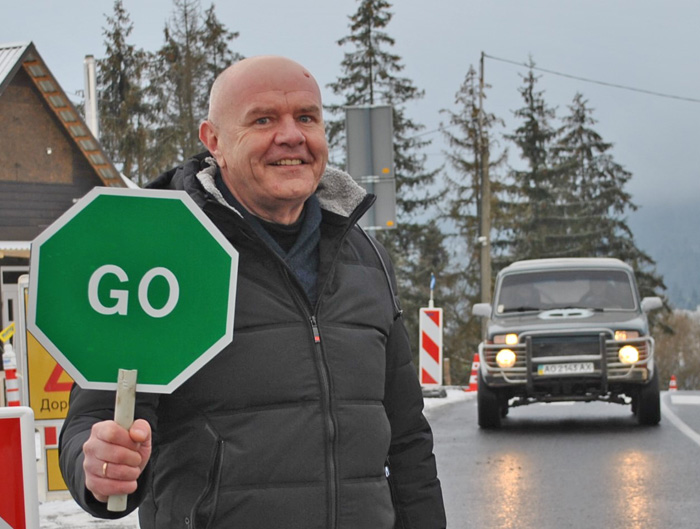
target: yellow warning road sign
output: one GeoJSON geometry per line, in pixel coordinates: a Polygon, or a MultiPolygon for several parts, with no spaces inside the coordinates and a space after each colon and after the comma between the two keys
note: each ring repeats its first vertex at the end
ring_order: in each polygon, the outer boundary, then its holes
{"type": "Polygon", "coordinates": [[[60,366],[46,350],[34,337],[31,333],[27,331],[27,351],[28,373],[29,405],[34,411],[36,420],[53,419],[65,419],[68,410],[70,390],[72,386],[73,380],[60,366]]]}

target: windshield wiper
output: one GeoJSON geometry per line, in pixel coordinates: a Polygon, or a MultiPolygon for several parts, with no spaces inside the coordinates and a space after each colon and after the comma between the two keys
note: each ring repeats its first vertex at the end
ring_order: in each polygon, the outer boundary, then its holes
{"type": "Polygon", "coordinates": [[[546,309],[549,310],[590,310],[598,312],[599,311],[601,312],[605,310],[604,308],[591,307],[582,305],[567,305],[563,306],[556,306],[546,309]]]}

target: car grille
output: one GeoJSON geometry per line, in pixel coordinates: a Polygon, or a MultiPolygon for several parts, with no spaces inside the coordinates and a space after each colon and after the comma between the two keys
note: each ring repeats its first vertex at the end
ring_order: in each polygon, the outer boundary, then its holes
{"type": "MultiPolygon", "coordinates": [[[[599,376],[603,367],[600,362],[601,352],[601,333],[605,339],[605,368],[608,380],[621,379],[628,375],[633,368],[645,364],[653,355],[653,339],[646,337],[621,341],[614,341],[609,330],[602,329],[596,333],[582,334],[578,333],[536,334],[530,335],[531,358],[537,360],[530,365],[534,375],[537,370],[537,365],[550,359],[554,362],[578,362],[584,356],[588,362],[594,355],[595,370],[599,376]],[[639,352],[639,361],[633,365],[622,364],[619,360],[618,353],[621,347],[628,344],[635,346],[639,352]],[[571,357],[570,361],[565,357],[571,357]]],[[[485,363],[489,373],[511,383],[527,383],[527,334],[521,334],[519,344],[508,346],[497,344],[483,344],[481,351],[481,361],[485,363]],[[505,369],[499,367],[496,362],[496,354],[505,347],[514,351],[517,359],[513,367],[505,369]]]]}
{"type": "Polygon", "coordinates": [[[532,357],[538,357],[565,356],[578,355],[600,355],[600,340],[599,335],[591,335],[569,336],[564,337],[560,336],[532,336],[532,357]]]}

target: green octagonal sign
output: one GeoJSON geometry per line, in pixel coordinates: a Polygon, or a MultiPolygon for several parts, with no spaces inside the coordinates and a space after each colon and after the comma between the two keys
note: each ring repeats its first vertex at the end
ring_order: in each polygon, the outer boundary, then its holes
{"type": "Polygon", "coordinates": [[[238,253],[185,192],[95,188],[33,241],[31,253],[28,328],[78,384],[85,388],[116,390],[119,369],[138,371],[137,391],[170,393],[226,346],[232,340],[238,260],[238,253]]]}

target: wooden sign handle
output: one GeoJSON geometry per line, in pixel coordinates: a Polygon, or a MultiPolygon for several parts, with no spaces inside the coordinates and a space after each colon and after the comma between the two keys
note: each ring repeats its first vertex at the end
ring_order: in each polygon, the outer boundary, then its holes
{"type": "MultiPolygon", "coordinates": [[[[118,376],[114,417],[115,422],[127,430],[131,427],[134,421],[136,385],[138,370],[129,370],[119,369],[118,376]]],[[[109,496],[108,500],[107,509],[111,512],[122,512],[126,510],[128,496],[125,494],[109,496]]]]}

